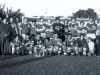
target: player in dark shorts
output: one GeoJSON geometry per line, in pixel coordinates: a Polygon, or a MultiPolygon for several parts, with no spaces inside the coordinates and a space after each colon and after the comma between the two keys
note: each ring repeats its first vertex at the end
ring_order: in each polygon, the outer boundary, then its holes
{"type": "Polygon", "coordinates": [[[49,37],[51,40],[53,37],[53,31],[52,26],[53,24],[51,19],[49,19],[47,24],[46,25],[46,37],[49,37]]]}
{"type": "Polygon", "coordinates": [[[78,24],[77,22],[76,24],[76,18],[74,17],[71,18],[71,23],[69,24],[70,30],[71,35],[72,33],[72,37],[77,38],[78,36],[77,32],[78,24]]]}
{"type": "Polygon", "coordinates": [[[54,34],[58,34],[58,35],[62,40],[63,42],[63,37],[64,25],[60,23],[60,18],[58,17],[56,17],[55,21],[57,22],[53,24],[53,30],[54,34]]]}
{"type": "Polygon", "coordinates": [[[80,25],[77,30],[78,36],[79,38],[80,34],[83,34],[85,37],[87,33],[87,29],[84,25],[84,21],[82,21],[81,20],[80,25]]]}

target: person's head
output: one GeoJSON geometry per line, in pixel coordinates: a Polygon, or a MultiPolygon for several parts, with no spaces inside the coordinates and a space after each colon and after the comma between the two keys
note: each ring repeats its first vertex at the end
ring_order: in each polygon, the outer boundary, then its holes
{"type": "Polygon", "coordinates": [[[24,20],[24,23],[27,23],[27,18],[25,16],[24,20]]]}
{"type": "Polygon", "coordinates": [[[15,38],[15,41],[19,41],[19,37],[17,35],[15,38]]]}
{"type": "Polygon", "coordinates": [[[44,19],[45,18],[41,18],[39,19],[42,24],[44,20],[44,19]]]}
{"type": "Polygon", "coordinates": [[[35,39],[35,36],[36,35],[32,34],[30,39],[33,40],[35,39]]]}
{"type": "Polygon", "coordinates": [[[39,40],[40,40],[40,36],[41,36],[39,32],[36,36],[36,39],[39,40]]]}
{"type": "Polygon", "coordinates": [[[6,24],[7,24],[7,19],[5,19],[7,18],[3,19],[3,23],[6,24]]]}
{"type": "Polygon", "coordinates": [[[72,34],[68,34],[68,39],[72,39],[72,34]]]}
{"type": "Polygon", "coordinates": [[[54,34],[54,38],[58,38],[58,34],[54,34]]]}
{"type": "Polygon", "coordinates": [[[48,23],[50,23],[51,25],[52,21],[51,19],[50,19],[48,19],[48,23]]]}
{"type": "Polygon", "coordinates": [[[89,19],[90,23],[93,23],[93,17],[90,17],[89,19]]]}
{"type": "Polygon", "coordinates": [[[48,37],[46,37],[45,41],[47,44],[50,40],[50,38],[48,37]]]}
{"type": "Polygon", "coordinates": [[[32,25],[35,25],[36,24],[36,20],[32,20],[32,25]]]}
{"type": "Polygon", "coordinates": [[[75,23],[76,21],[76,17],[72,17],[71,20],[72,23],[75,23]]]}
{"type": "Polygon", "coordinates": [[[22,37],[21,37],[17,35],[16,34],[15,40],[16,42],[21,41],[22,37]]]}
{"type": "Polygon", "coordinates": [[[28,39],[28,43],[31,43],[30,39],[29,41],[28,39]]]}
{"type": "Polygon", "coordinates": [[[37,43],[41,44],[42,42],[42,40],[38,40],[40,41],[37,43]]]}
{"type": "Polygon", "coordinates": [[[88,42],[93,42],[93,39],[90,37],[88,37],[88,42]]]}
{"type": "Polygon", "coordinates": [[[68,24],[68,20],[66,19],[64,19],[64,24],[68,24]]]}
{"type": "Polygon", "coordinates": [[[9,16],[10,15],[6,14],[6,18],[9,18],[9,16]]]}
{"type": "Polygon", "coordinates": [[[19,21],[19,19],[17,17],[16,20],[17,24],[19,21]]]}
{"type": "Polygon", "coordinates": [[[84,34],[80,34],[80,37],[83,41],[84,37],[84,34]]]}
{"type": "Polygon", "coordinates": [[[44,42],[41,38],[38,43],[39,44],[43,44],[44,42]]]}
{"type": "Polygon", "coordinates": [[[84,21],[81,21],[80,23],[80,27],[84,27],[84,21]]]}
{"type": "Polygon", "coordinates": [[[58,17],[56,17],[55,21],[57,22],[55,23],[60,23],[60,18],[58,17]]]}
{"type": "Polygon", "coordinates": [[[10,23],[13,23],[13,18],[11,16],[10,20],[10,23]]]}
{"type": "Polygon", "coordinates": [[[95,20],[95,24],[98,24],[99,23],[99,19],[96,18],[95,20]]]}
{"type": "Polygon", "coordinates": [[[25,40],[28,40],[29,38],[29,34],[27,34],[29,33],[25,34],[25,40]]]}
{"type": "Polygon", "coordinates": [[[31,44],[34,45],[35,44],[33,39],[32,41],[31,39],[31,44]]]}

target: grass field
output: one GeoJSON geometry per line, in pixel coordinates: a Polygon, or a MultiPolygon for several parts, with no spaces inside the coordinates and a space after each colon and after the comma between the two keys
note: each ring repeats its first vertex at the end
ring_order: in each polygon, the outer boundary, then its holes
{"type": "Polygon", "coordinates": [[[95,57],[91,56],[93,57],[77,56],[58,56],[46,57],[36,58],[31,55],[32,56],[28,56],[28,55],[26,56],[1,56],[0,59],[0,75],[100,75],[100,59],[99,57],[95,57]]]}

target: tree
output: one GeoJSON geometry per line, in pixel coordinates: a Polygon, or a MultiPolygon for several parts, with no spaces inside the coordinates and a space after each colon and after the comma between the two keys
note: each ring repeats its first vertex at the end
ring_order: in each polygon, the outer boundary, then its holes
{"type": "Polygon", "coordinates": [[[74,17],[81,18],[85,18],[92,17],[96,18],[97,17],[97,13],[93,10],[95,9],[88,8],[87,10],[79,10],[75,13],[73,15],[74,17]]]}

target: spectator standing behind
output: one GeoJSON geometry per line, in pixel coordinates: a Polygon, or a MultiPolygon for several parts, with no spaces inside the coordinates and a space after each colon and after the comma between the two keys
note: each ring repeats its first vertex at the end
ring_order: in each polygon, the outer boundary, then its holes
{"type": "Polygon", "coordinates": [[[10,39],[11,43],[12,42],[16,36],[18,32],[16,32],[16,25],[13,20],[13,18],[10,18],[10,20],[9,25],[11,26],[10,39]]]}
{"type": "Polygon", "coordinates": [[[60,23],[60,18],[58,17],[56,17],[55,21],[57,22],[53,24],[53,28],[54,34],[58,34],[59,38],[61,38],[63,42],[63,35],[64,29],[64,25],[60,23]]]}
{"type": "Polygon", "coordinates": [[[20,23],[18,18],[16,16],[15,20],[16,28],[15,27],[17,35],[21,35],[21,28],[20,30],[21,26],[21,23],[20,23]]]}
{"type": "Polygon", "coordinates": [[[1,37],[1,46],[2,48],[1,49],[2,55],[10,53],[9,52],[9,35],[11,31],[11,26],[7,24],[7,19],[5,19],[4,18],[3,23],[1,31],[2,36],[1,37]]]}

